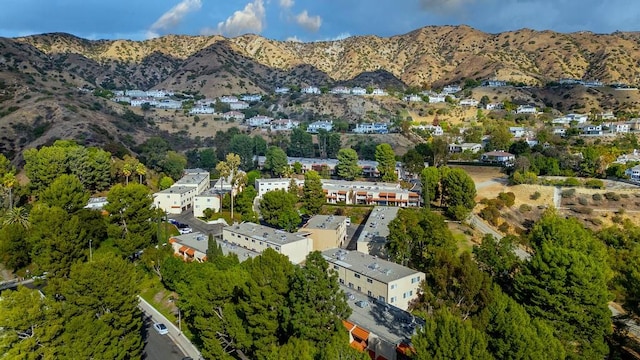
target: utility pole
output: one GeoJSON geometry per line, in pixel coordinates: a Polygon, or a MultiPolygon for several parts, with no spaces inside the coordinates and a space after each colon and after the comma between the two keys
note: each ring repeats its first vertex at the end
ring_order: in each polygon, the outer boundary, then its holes
{"type": "Polygon", "coordinates": [[[89,239],[90,256],[90,262],[92,262],[92,239],[89,239]]]}

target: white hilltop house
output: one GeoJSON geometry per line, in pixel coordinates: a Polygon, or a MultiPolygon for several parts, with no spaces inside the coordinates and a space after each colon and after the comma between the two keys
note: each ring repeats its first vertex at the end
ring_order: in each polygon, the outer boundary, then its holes
{"type": "Polygon", "coordinates": [[[377,88],[373,89],[372,95],[379,96],[384,96],[388,95],[386,91],[380,88],[377,88]]]}
{"type": "Polygon", "coordinates": [[[247,102],[243,101],[236,101],[238,102],[233,102],[229,103],[229,106],[230,110],[243,110],[249,108],[249,104],[247,102]]]}
{"type": "Polygon", "coordinates": [[[441,126],[437,125],[425,124],[421,124],[417,125],[412,125],[412,128],[421,130],[426,131],[430,131],[433,136],[441,136],[445,133],[444,132],[441,126]]]}
{"type": "Polygon", "coordinates": [[[301,92],[307,94],[320,94],[321,92],[319,88],[315,86],[308,86],[301,89],[301,92]]]}
{"type": "Polygon", "coordinates": [[[275,93],[278,94],[288,94],[290,92],[290,88],[288,87],[278,87],[275,89],[275,93]]]}
{"type": "Polygon", "coordinates": [[[219,101],[223,103],[232,103],[237,102],[239,101],[237,97],[233,96],[223,96],[219,98],[219,101]]]}
{"type": "Polygon", "coordinates": [[[584,114],[580,114],[570,113],[572,114],[567,114],[561,117],[556,118],[552,120],[552,123],[558,125],[569,125],[574,122],[577,124],[582,124],[586,123],[588,119],[588,115],[584,114]]]}
{"type": "Polygon", "coordinates": [[[300,123],[299,121],[288,119],[279,119],[271,121],[270,126],[271,131],[288,131],[293,130],[293,129],[298,127],[300,123]]]}
{"type": "Polygon", "coordinates": [[[215,109],[213,107],[205,106],[200,106],[192,108],[189,112],[191,114],[213,114],[215,113],[215,109]]]}
{"type": "Polygon", "coordinates": [[[462,106],[475,107],[477,107],[479,103],[479,101],[474,99],[462,99],[459,104],[462,106]]]}
{"type": "Polygon", "coordinates": [[[235,111],[228,111],[222,115],[222,118],[228,121],[230,120],[234,120],[241,121],[245,119],[245,115],[241,112],[235,111]]]}
{"type": "Polygon", "coordinates": [[[248,126],[253,127],[265,127],[269,125],[273,119],[273,118],[267,116],[261,115],[257,115],[255,116],[250,118],[246,120],[248,126]]]}
{"type": "Polygon", "coordinates": [[[516,114],[537,114],[538,112],[537,108],[535,106],[527,105],[519,105],[516,110],[516,114]]]}
{"type": "Polygon", "coordinates": [[[258,94],[247,94],[241,96],[241,100],[245,102],[257,102],[262,100],[262,95],[258,94]]]}
{"type": "Polygon", "coordinates": [[[333,94],[350,94],[351,91],[352,90],[344,86],[337,86],[333,88],[332,88],[330,92],[333,94]]]}
{"type": "Polygon", "coordinates": [[[361,87],[355,87],[351,89],[351,94],[356,95],[366,95],[366,89],[365,89],[361,87]]]}
{"type": "Polygon", "coordinates": [[[328,132],[332,131],[333,125],[333,121],[331,120],[327,121],[323,120],[319,121],[316,121],[308,125],[307,130],[308,133],[317,133],[321,130],[324,130],[328,132]]]}

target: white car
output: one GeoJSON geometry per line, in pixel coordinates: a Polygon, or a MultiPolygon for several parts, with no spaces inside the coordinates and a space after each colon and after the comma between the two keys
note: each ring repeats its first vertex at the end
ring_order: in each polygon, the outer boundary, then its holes
{"type": "Polygon", "coordinates": [[[184,234],[188,234],[193,232],[193,231],[190,227],[186,227],[184,228],[180,228],[178,229],[179,233],[183,235],[184,234]]]}
{"type": "Polygon", "coordinates": [[[162,323],[154,323],[153,327],[160,335],[164,335],[169,333],[168,328],[162,323]]]}

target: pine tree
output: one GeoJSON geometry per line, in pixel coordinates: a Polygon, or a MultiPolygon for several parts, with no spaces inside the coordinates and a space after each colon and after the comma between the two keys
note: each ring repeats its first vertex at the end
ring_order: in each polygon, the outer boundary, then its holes
{"type": "Polygon", "coordinates": [[[315,215],[319,213],[322,207],[326,202],[326,197],[323,190],[320,175],[315,171],[311,170],[305,173],[305,178],[303,188],[303,196],[302,200],[304,209],[308,215],[315,215]]]}

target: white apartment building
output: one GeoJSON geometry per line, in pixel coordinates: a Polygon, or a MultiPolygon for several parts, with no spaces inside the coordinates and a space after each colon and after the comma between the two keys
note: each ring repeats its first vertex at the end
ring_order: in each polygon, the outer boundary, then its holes
{"type": "Polygon", "coordinates": [[[331,120],[327,121],[321,120],[323,121],[316,121],[308,125],[307,130],[308,133],[317,133],[321,130],[324,130],[328,132],[332,131],[333,125],[333,121],[331,120]]]}
{"type": "Polygon", "coordinates": [[[388,226],[390,222],[396,218],[399,208],[397,207],[391,207],[378,206],[374,207],[367,220],[357,240],[356,246],[356,250],[363,253],[373,255],[383,259],[387,259],[387,252],[386,248],[387,238],[389,234],[389,230],[388,226]]]}
{"type": "Polygon", "coordinates": [[[273,249],[277,252],[287,256],[292,263],[298,264],[304,261],[306,257],[313,249],[313,242],[308,233],[290,233],[254,223],[245,222],[223,228],[223,241],[253,251],[260,253],[269,248],[273,249]]]}
{"type": "Polygon", "coordinates": [[[411,301],[418,297],[421,282],[425,280],[425,274],[407,267],[356,251],[350,251],[339,249],[329,249],[322,252],[323,256],[329,263],[331,269],[337,272],[339,282],[354,290],[376,300],[387,303],[403,310],[407,310],[411,301]]]}
{"type": "Polygon", "coordinates": [[[210,187],[210,173],[202,169],[186,169],[185,174],[182,178],[175,182],[173,186],[177,186],[192,187],[196,188],[196,193],[198,194],[206,190],[210,187]]]}
{"type": "MultiPolygon", "coordinates": [[[[300,157],[288,157],[287,160],[289,166],[294,166],[296,162],[301,164],[303,173],[310,170],[314,170],[320,172],[326,170],[331,173],[335,173],[335,168],[338,163],[337,159],[304,158],[300,157]]],[[[368,177],[379,177],[379,172],[377,168],[378,164],[376,161],[364,160],[358,160],[358,165],[361,167],[363,176],[368,177]]],[[[263,169],[266,160],[266,156],[258,156],[256,157],[258,168],[263,169]]],[[[402,178],[404,174],[402,164],[398,162],[395,170],[399,178],[402,178]]]]}
{"type": "Polygon", "coordinates": [[[345,216],[323,215],[315,215],[309,219],[307,223],[303,227],[299,229],[299,232],[308,232],[310,237],[313,241],[313,251],[323,251],[328,249],[347,246],[347,228],[348,218],[345,216]]]}
{"type": "Polygon", "coordinates": [[[223,188],[222,190],[218,187],[213,187],[215,188],[210,188],[199,194],[194,197],[193,213],[195,217],[204,217],[204,211],[209,208],[215,212],[220,212],[221,208],[222,200],[225,194],[231,192],[228,190],[223,188]]]}
{"type": "Polygon", "coordinates": [[[156,207],[170,214],[179,214],[192,208],[194,197],[198,194],[197,187],[191,186],[178,186],[174,184],[174,185],[167,189],[157,192],[153,194],[153,202],[156,207]]]}

